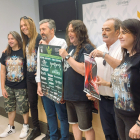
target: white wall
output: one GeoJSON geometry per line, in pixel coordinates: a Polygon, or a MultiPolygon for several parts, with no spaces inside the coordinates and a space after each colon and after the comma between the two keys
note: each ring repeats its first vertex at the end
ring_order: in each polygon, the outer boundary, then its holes
{"type": "MultiPolygon", "coordinates": [[[[11,31],[18,31],[16,32],[20,33],[20,29],[19,26],[20,22],[20,18],[24,16],[28,16],[32,18],[36,25],[38,33],[39,31],[39,9],[38,0],[0,0],[0,55],[1,57],[2,52],[6,47],[8,42],[7,38],[7,34],[11,31]]],[[[0,90],[0,96],[2,95],[1,88],[0,90]]]]}

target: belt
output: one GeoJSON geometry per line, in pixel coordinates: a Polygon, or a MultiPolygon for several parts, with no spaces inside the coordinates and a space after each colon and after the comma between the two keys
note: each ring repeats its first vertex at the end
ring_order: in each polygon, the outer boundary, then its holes
{"type": "Polygon", "coordinates": [[[110,100],[114,100],[114,97],[107,96],[103,96],[104,98],[110,100]]]}

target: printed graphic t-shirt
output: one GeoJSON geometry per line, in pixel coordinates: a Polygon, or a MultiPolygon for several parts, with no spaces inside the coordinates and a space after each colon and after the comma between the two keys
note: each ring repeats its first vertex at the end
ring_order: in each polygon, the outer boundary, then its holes
{"type": "Polygon", "coordinates": [[[111,77],[113,92],[115,94],[115,98],[114,102],[116,109],[128,111],[136,111],[140,112],[140,85],[139,87],[140,81],[140,54],[138,53],[136,53],[136,54],[130,57],[129,58],[129,54],[126,55],[125,60],[125,61],[116,68],[113,73],[111,77]]]}
{"type": "Polygon", "coordinates": [[[26,61],[27,65],[27,78],[30,79],[35,79],[35,74],[37,71],[37,54],[39,43],[41,39],[41,35],[39,33],[36,39],[36,41],[35,48],[31,54],[30,56],[28,48],[29,44],[29,42],[26,46],[26,55],[27,63],[26,61]]]}
{"type": "Polygon", "coordinates": [[[9,57],[6,52],[2,54],[1,60],[1,64],[4,65],[5,65],[6,69],[6,78],[5,85],[11,88],[16,89],[22,89],[26,88],[26,60],[23,56],[23,52],[22,49],[20,49],[16,51],[11,51],[11,55],[9,57]]]}
{"type": "MultiPolygon", "coordinates": [[[[89,101],[87,97],[86,98],[86,93],[83,91],[84,87],[84,79],[85,77],[78,73],[70,66],[68,62],[64,60],[64,98],[65,100],[74,101],[89,101]]],[[[86,44],[84,49],[84,47],[80,50],[78,55],[76,59],[77,62],[84,62],[84,53],[90,54],[89,53],[94,50],[93,46],[89,45],[91,44],[87,44],[86,44]]],[[[69,47],[68,52],[73,58],[73,56],[76,50],[76,46],[73,46],[73,45],[69,47]]]]}

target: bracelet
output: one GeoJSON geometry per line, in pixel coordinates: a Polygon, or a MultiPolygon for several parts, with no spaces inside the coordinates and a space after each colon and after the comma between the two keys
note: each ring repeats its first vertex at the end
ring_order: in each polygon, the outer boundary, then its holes
{"type": "Polygon", "coordinates": [[[140,120],[136,120],[139,122],[140,124],[140,120]]]}
{"type": "Polygon", "coordinates": [[[112,82],[110,82],[110,88],[112,88],[112,82]]]}
{"type": "Polygon", "coordinates": [[[107,53],[108,54],[109,53],[103,52],[103,59],[107,53]]]}
{"type": "Polygon", "coordinates": [[[140,128],[140,123],[139,125],[138,121],[136,121],[137,126],[139,126],[140,128]]]}

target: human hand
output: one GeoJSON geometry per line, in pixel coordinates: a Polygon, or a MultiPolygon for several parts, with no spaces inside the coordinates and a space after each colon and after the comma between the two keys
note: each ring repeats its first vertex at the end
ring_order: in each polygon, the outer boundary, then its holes
{"type": "Polygon", "coordinates": [[[90,94],[86,94],[86,96],[87,96],[89,100],[95,101],[97,99],[90,94]]]}
{"type": "Polygon", "coordinates": [[[110,84],[111,83],[104,80],[104,79],[98,76],[97,77],[97,82],[95,82],[98,86],[102,85],[103,86],[109,86],[110,84]]]}
{"type": "Polygon", "coordinates": [[[42,89],[40,85],[39,86],[38,84],[37,93],[39,96],[43,96],[42,89]]]}
{"type": "Polygon", "coordinates": [[[8,98],[8,94],[5,88],[3,89],[2,90],[2,94],[4,98],[8,98]]]}
{"type": "Polygon", "coordinates": [[[39,44],[43,44],[47,45],[46,40],[45,42],[42,38],[39,43],[39,44]]]}
{"type": "Polygon", "coordinates": [[[129,133],[129,137],[133,139],[140,139],[140,127],[136,124],[130,129],[129,133]]]}
{"type": "Polygon", "coordinates": [[[103,57],[103,52],[99,50],[95,49],[90,53],[89,57],[91,58],[93,55],[94,59],[96,57],[103,57]]]}
{"type": "Polygon", "coordinates": [[[63,95],[60,101],[61,104],[64,104],[65,102],[64,97],[63,95]]]}
{"type": "Polygon", "coordinates": [[[5,53],[7,49],[6,49],[1,52],[4,53],[5,53]]]}
{"type": "Polygon", "coordinates": [[[62,48],[63,49],[59,49],[59,54],[64,60],[65,58],[68,54],[66,50],[62,48]]]}

